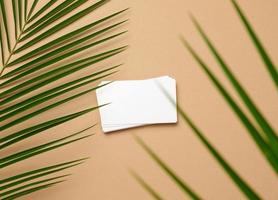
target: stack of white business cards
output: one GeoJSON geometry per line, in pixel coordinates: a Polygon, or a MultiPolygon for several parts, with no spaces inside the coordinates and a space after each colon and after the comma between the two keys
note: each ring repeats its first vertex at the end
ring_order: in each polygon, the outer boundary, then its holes
{"type": "MultiPolygon", "coordinates": [[[[103,132],[109,132],[135,127],[152,124],[173,123],[177,123],[177,111],[176,106],[172,104],[176,101],[176,80],[168,76],[164,76],[155,78],[143,80],[137,80],[115,81],[96,90],[98,105],[109,104],[100,108],[101,125],[102,125],[103,132]],[[161,87],[166,91],[173,101],[172,103],[167,96],[166,97],[161,87]]],[[[108,83],[110,81],[102,81],[100,85],[108,83]]]]}

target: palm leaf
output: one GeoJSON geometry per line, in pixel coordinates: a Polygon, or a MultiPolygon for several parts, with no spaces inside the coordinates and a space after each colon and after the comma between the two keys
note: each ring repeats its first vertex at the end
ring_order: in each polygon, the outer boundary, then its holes
{"type": "Polygon", "coordinates": [[[182,41],[185,46],[209,78],[220,93],[234,112],[238,117],[244,126],[247,130],[249,134],[252,138],[259,149],[272,167],[277,174],[278,172],[278,158],[275,153],[271,148],[265,141],[259,132],[240,108],[220,82],[210,70],[206,63],[201,59],[185,39],[182,38],[182,41]]]}
{"type": "MultiPolygon", "coordinates": [[[[249,96],[243,87],[234,75],[227,64],[212,43],[195,18],[191,16],[192,21],[211,52],[217,61],[228,80],[229,80],[239,96],[257,123],[257,124],[253,124],[237,104],[223,85],[211,71],[209,67],[201,58],[184,38],[181,39],[183,43],[198,64],[208,77],[236,115],[237,116],[267,160],[277,174],[278,170],[278,161],[277,146],[278,142],[276,133],[270,124],[261,113],[253,101],[249,96]],[[258,124],[261,129],[261,130],[256,129],[258,124]]],[[[194,133],[226,173],[245,196],[246,198],[251,200],[258,199],[262,199],[252,187],[242,178],[238,174],[208,140],[205,135],[194,123],[186,113],[178,105],[177,107],[178,111],[184,121],[187,123],[194,133]]],[[[277,87],[277,74],[276,70],[265,50],[262,46],[254,32],[237,4],[235,0],[231,0],[258,51],[265,63],[277,87]]],[[[150,154],[153,160],[157,162],[159,166],[163,168],[164,163],[162,164],[157,160],[157,156],[144,142],[141,146],[150,154]]],[[[146,190],[150,193],[153,191],[141,178],[135,177],[146,190]]],[[[175,103],[167,92],[162,88],[165,94],[174,105],[175,103]]],[[[167,171],[166,173],[171,177],[167,171]]],[[[142,141],[138,142],[142,143],[142,141]]],[[[156,198],[154,194],[154,198],[156,198]]]]}
{"type": "Polygon", "coordinates": [[[222,57],[216,49],[203,30],[194,17],[191,16],[192,19],[197,29],[201,35],[218,62],[221,68],[227,77],[228,78],[242,100],[264,132],[266,137],[268,138],[268,142],[269,142],[272,149],[278,157],[278,139],[277,135],[274,130],[271,126],[270,124],[261,113],[255,104],[241,85],[237,79],[233,74],[230,69],[230,68],[223,59],[222,57]]]}
{"type": "MultiPolygon", "coordinates": [[[[78,1],[66,0],[56,5],[57,0],[49,0],[42,7],[35,9],[38,4],[38,0],[10,0],[12,10],[11,17],[8,17],[9,13],[6,9],[7,2],[1,1],[1,17],[0,36],[2,63],[0,74],[1,83],[0,102],[1,133],[0,142],[0,150],[12,147],[18,150],[8,155],[4,154],[0,161],[0,169],[5,169],[20,162],[28,162],[28,159],[87,138],[92,134],[83,135],[83,133],[94,125],[65,137],[24,149],[20,149],[16,145],[32,137],[40,135],[55,127],[100,108],[97,106],[88,108],[80,111],[62,116],[54,116],[50,119],[41,121],[37,124],[30,124],[25,128],[18,131],[17,126],[47,111],[57,108],[61,105],[104,86],[96,86],[86,90],[82,87],[96,83],[100,80],[115,73],[120,64],[104,68],[54,86],[46,90],[43,86],[57,81],[114,56],[125,50],[126,46],[96,53],[87,58],[81,55],[78,60],[68,62],[66,59],[99,45],[108,43],[126,32],[122,32],[105,37],[104,35],[117,28],[127,20],[116,22],[109,25],[105,24],[101,30],[98,25],[122,14],[126,9],[111,14],[75,30],[71,30],[58,38],[51,35],[62,30],[106,4],[109,0],[102,0],[92,3],[87,0],[78,1]],[[46,38],[50,40],[39,47],[38,43],[46,38]],[[66,17],[65,21],[55,24],[56,20],[62,17],[66,17]],[[86,3],[90,4],[85,9],[79,10],[80,6],[86,3]],[[33,91],[38,89],[43,90],[34,95],[29,94],[33,91]],[[24,50],[24,53],[15,59],[15,54],[24,50]],[[15,34],[10,36],[11,28],[14,29],[15,34]],[[63,96],[74,91],[74,95],[63,96]],[[58,61],[66,61],[62,66],[58,61]],[[8,73],[6,70],[7,66],[11,68],[8,73]],[[16,42],[11,47],[11,40],[16,42]],[[27,43],[22,42],[30,38],[27,43]],[[90,40],[97,38],[94,42],[90,40]],[[51,102],[55,97],[56,101],[51,102]],[[28,48],[35,47],[35,49],[28,48]]],[[[0,199],[16,199],[28,194],[50,187],[62,182],[68,174],[55,175],[65,170],[83,163],[86,159],[79,159],[53,165],[11,176],[4,174],[7,178],[0,180],[0,199]]]]}

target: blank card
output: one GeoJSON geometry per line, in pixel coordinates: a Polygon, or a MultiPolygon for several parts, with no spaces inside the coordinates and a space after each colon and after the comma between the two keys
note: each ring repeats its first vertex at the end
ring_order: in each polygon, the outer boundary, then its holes
{"type": "MultiPolygon", "coordinates": [[[[144,80],[137,80],[117,81],[113,82],[108,85],[96,90],[98,105],[109,104],[100,108],[101,125],[104,132],[108,132],[128,128],[152,124],[171,123],[177,123],[177,112],[176,107],[165,95],[161,89],[160,86],[170,95],[174,102],[176,102],[176,82],[173,78],[166,76],[144,80]]],[[[107,83],[107,80],[100,83],[103,84],[107,83]]]]}

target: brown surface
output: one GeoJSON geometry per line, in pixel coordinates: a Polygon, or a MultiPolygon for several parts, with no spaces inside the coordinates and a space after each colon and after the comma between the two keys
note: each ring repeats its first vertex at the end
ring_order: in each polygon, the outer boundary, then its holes
{"type": "MultiPolygon", "coordinates": [[[[130,18],[129,23],[122,28],[129,30],[129,34],[116,42],[112,45],[129,44],[130,48],[127,52],[107,63],[112,64],[125,63],[118,74],[112,78],[116,80],[129,79],[142,79],[164,75],[169,75],[177,80],[178,88],[178,101],[200,127],[212,143],[219,149],[232,165],[256,190],[259,194],[270,200],[278,199],[277,178],[237,119],[186,50],[182,46],[178,38],[178,34],[183,34],[192,44],[204,59],[210,64],[212,69],[231,90],[229,85],[188,18],[188,11],[192,12],[198,19],[231,66],[233,70],[265,115],[277,130],[278,126],[278,97],[275,89],[262,63],[254,49],[231,5],[228,1],[216,0],[211,1],[197,0],[185,0],[167,1],[155,0],[149,1],[131,0],[114,0],[84,20],[85,23],[110,13],[128,7],[132,8],[123,18],[130,18]]],[[[90,156],[90,160],[83,165],[71,170],[74,174],[67,182],[58,186],[21,199],[30,200],[87,200],[91,199],[104,200],[143,200],[152,199],[134,180],[128,173],[128,168],[132,168],[167,199],[187,199],[184,195],[135,142],[132,135],[139,135],[149,145],[185,180],[202,196],[208,199],[245,199],[209,154],[185,123],[180,120],[177,125],[160,125],[131,129],[107,135],[103,134],[99,126],[94,130],[95,134],[92,138],[44,155],[30,159],[20,165],[13,166],[3,173],[15,173],[48,164],[81,157],[90,156]]],[[[277,64],[278,46],[277,10],[278,4],[277,0],[263,1],[255,0],[253,1],[240,1],[241,6],[245,10],[274,60],[277,64]]],[[[94,112],[50,131],[27,142],[19,144],[16,148],[21,148],[74,132],[99,121],[98,112],[94,112]]],[[[76,111],[89,106],[95,105],[95,94],[93,93],[41,115],[36,120],[26,122],[21,128],[43,119],[47,119],[58,115],[76,111]]],[[[68,29],[80,26],[81,22],[75,24],[68,29]]],[[[17,149],[9,149],[10,153],[17,149]]]]}

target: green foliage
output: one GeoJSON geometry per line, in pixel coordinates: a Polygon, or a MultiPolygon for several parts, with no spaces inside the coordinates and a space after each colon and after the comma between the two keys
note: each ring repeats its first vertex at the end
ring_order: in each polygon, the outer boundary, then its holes
{"type": "MultiPolygon", "coordinates": [[[[57,84],[48,90],[42,87],[56,82],[68,76],[73,75],[82,70],[93,66],[118,54],[125,50],[126,46],[111,49],[86,57],[79,54],[102,44],[106,44],[124,34],[125,31],[112,35],[113,31],[127,21],[111,22],[127,10],[125,9],[94,21],[79,28],[66,33],[58,37],[53,37],[54,34],[62,30],[106,4],[109,0],[101,0],[93,2],[86,0],[66,0],[62,1],[52,0],[45,1],[40,9],[38,6],[38,0],[14,0],[8,1],[0,0],[0,44],[2,64],[0,66],[0,133],[0,150],[3,151],[11,147],[18,149],[11,154],[5,154],[0,160],[0,169],[5,169],[20,162],[28,163],[28,159],[89,137],[93,134],[83,134],[94,126],[94,125],[65,137],[24,149],[17,148],[17,144],[46,132],[50,129],[93,111],[100,107],[91,107],[75,113],[69,113],[64,116],[56,116],[36,124],[32,124],[23,129],[15,128],[20,124],[70,101],[96,90],[96,86],[86,90],[81,87],[87,86],[115,73],[120,65],[110,66],[100,70],[96,70],[92,73],[57,84]],[[75,55],[79,55],[78,60],[72,61],[68,59],[75,55]],[[41,45],[37,43],[47,39],[47,42],[41,45]],[[89,4],[86,8],[80,9],[85,3],[89,4]],[[11,17],[8,15],[10,6],[12,10],[11,17]],[[31,92],[39,90],[34,96],[31,92]],[[63,21],[56,23],[63,16],[63,21]],[[72,96],[70,92],[76,92],[72,96]],[[63,60],[63,64],[58,63],[63,60]],[[62,96],[67,93],[67,97],[62,96]]],[[[0,177],[0,199],[5,200],[16,199],[33,192],[48,188],[64,181],[69,174],[57,174],[83,163],[87,158],[60,163],[14,175],[5,174],[6,178],[0,177]]]]}
{"type": "MultiPolygon", "coordinates": [[[[251,98],[232,72],[230,67],[224,60],[200,25],[195,18],[191,16],[192,21],[212,54],[215,58],[224,74],[231,84],[255,121],[256,122],[252,122],[232,97],[210,68],[206,63],[183,37],[181,39],[184,45],[218,91],[242,124],[261,152],[263,156],[272,168],[277,176],[278,170],[278,141],[277,134],[265,117],[262,114],[251,98]]],[[[222,168],[224,172],[228,175],[233,182],[244,195],[248,199],[252,200],[257,199],[262,199],[252,187],[242,178],[238,174],[218,151],[208,140],[205,135],[193,122],[185,111],[178,106],[178,111],[182,118],[189,126],[200,141],[222,168]]],[[[267,53],[244,14],[235,0],[231,0],[232,4],[234,7],[249,35],[257,51],[265,65],[276,87],[278,82],[277,70],[267,53]]],[[[141,139],[137,138],[137,141],[150,156],[166,173],[170,177],[174,180],[177,186],[180,186],[180,181],[184,185],[188,185],[179,178],[177,179],[177,175],[155,154],[141,139]]],[[[160,196],[140,177],[135,179],[154,197],[153,193],[160,196]]],[[[192,190],[181,187],[192,199],[196,199],[195,194],[192,197],[192,190]]],[[[169,95],[164,91],[165,95],[172,101],[169,95]]]]}

